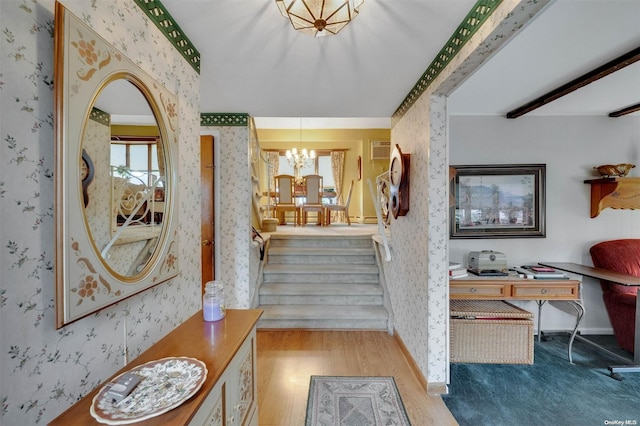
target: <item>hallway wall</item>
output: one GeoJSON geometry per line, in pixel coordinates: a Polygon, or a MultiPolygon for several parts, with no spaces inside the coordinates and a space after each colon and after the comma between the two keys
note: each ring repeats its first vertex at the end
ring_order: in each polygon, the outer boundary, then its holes
{"type": "Polygon", "coordinates": [[[0,341],[0,397],[3,406],[1,423],[8,425],[45,424],[122,367],[125,362],[125,350],[129,359],[133,359],[200,308],[200,199],[199,172],[193,165],[199,163],[199,76],[132,0],[97,1],[69,0],[62,3],[129,57],[179,98],[179,181],[177,206],[179,218],[180,261],[181,275],[60,329],[55,330],[54,229],[54,156],[53,103],[53,44],[54,0],[2,0],[0,4],[0,22],[4,35],[1,41],[0,81],[2,121],[0,125],[3,138],[0,173],[1,222],[0,341]]]}
{"type": "Polygon", "coordinates": [[[219,170],[216,174],[220,180],[214,184],[219,188],[219,198],[216,202],[216,207],[219,211],[219,219],[216,228],[220,266],[215,278],[224,286],[227,305],[231,308],[250,308],[253,283],[257,274],[257,265],[254,250],[250,250],[251,244],[251,222],[252,196],[251,175],[248,151],[250,130],[249,126],[203,126],[200,132],[208,134],[215,132],[220,135],[218,140],[214,140],[214,145],[217,145],[215,162],[219,170]]]}
{"type": "Polygon", "coordinates": [[[546,2],[533,3],[525,1],[512,0],[503,2],[462,48],[428,85],[402,116],[394,119],[391,144],[399,144],[403,153],[411,154],[410,212],[406,215],[390,222],[392,261],[384,265],[395,318],[395,327],[427,381],[428,385],[441,392],[446,390],[449,368],[448,349],[449,297],[447,264],[448,254],[448,154],[449,134],[445,96],[449,94],[488,57],[519,30],[546,2]]]}

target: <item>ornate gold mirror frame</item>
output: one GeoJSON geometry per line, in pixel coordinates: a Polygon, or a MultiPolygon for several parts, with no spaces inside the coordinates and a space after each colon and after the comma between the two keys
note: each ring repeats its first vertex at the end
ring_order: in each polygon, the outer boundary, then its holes
{"type": "MultiPolygon", "coordinates": [[[[55,148],[56,286],[56,324],[58,328],[178,275],[178,256],[176,192],[178,171],[178,109],[177,98],[60,4],[56,1],[55,20],[55,123],[56,144],[55,148]],[[88,222],[95,220],[93,210],[84,207],[87,200],[113,199],[114,193],[109,155],[110,134],[108,130],[101,135],[89,131],[89,122],[96,111],[96,102],[105,87],[117,80],[129,81],[132,90],[142,93],[152,112],[160,135],[157,148],[161,153],[160,178],[138,192],[141,199],[138,212],[150,210],[156,200],[159,180],[162,188],[162,218],[159,222],[160,231],[150,238],[132,242],[110,241],[106,244],[91,233],[88,222]],[[123,273],[113,266],[112,256],[142,259],[130,272],[123,273]],[[85,147],[95,146],[95,138],[104,138],[104,143],[99,150],[106,153],[88,161],[89,155],[85,147]],[[89,185],[99,177],[104,176],[106,190],[98,192],[89,185]],[[82,143],[92,137],[92,145],[82,143]]],[[[111,218],[107,216],[105,226],[111,226],[111,218]]]]}

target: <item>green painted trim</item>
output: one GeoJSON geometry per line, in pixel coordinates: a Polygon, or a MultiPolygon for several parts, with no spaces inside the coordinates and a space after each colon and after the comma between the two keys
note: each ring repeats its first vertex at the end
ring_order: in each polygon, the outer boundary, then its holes
{"type": "Polygon", "coordinates": [[[92,107],[92,109],[88,118],[100,124],[102,124],[106,126],[110,126],[110,114],[99,109],[95,107],[92,107]]]}
{"type": "Polygon", "coordinates": [[[137,5],[144,11],[149,18],[167,38],[196,71],[200,75],[200,54],[186,35],[159,0],[134,0],[137,5]]]}
{"type": "Polygon", "coordinates": [[[243,126],[245,127],[249,125],[249,114],[245,113],[201,113],[201,126],[243,126]]]}
{"type": "Polygon", "coordinates": [[[425,91],[429,86],[489,17],[495,11],[503,0],[478,0],[474,6],[453,34],[445,45],[436,56],[436,57],[394,113],[392,118],[397,119],[402,117],[425,91]]]}

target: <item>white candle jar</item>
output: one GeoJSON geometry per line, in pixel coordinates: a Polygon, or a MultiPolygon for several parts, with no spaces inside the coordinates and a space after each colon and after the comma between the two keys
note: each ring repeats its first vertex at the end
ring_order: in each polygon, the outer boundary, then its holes
{"type": "Polygon", "coordinates": [[[215,281],[210,281],[205,284],[205,292],[203,296],[203,313],[205,321],[217,321],[223,319],[225,315],[225,300],[224,291],[222,285],[215,281]]]}

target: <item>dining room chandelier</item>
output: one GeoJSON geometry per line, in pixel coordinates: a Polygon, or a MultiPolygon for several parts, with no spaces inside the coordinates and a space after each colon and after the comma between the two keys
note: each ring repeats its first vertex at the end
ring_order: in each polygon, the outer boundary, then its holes
{"type": "Polygon", "coordinates": [[[307,166],[311,166],[316,157],[315,150],[307,151],[307,149],[303,149],[299,151],[295,148],[290,149],[292,150],[287,150],[285,155],[290,165],[293,166],[295,171],[296,171],[307,166]]]}
{"type": "Polygon", "coordinates": [[[276,0],[276,3],[282,15],[290,20],[295,29],[315,37],[321,37],[336,34],[357,16],[359,12],[359,8],[364,2],[364,0],[276,0]]]}

